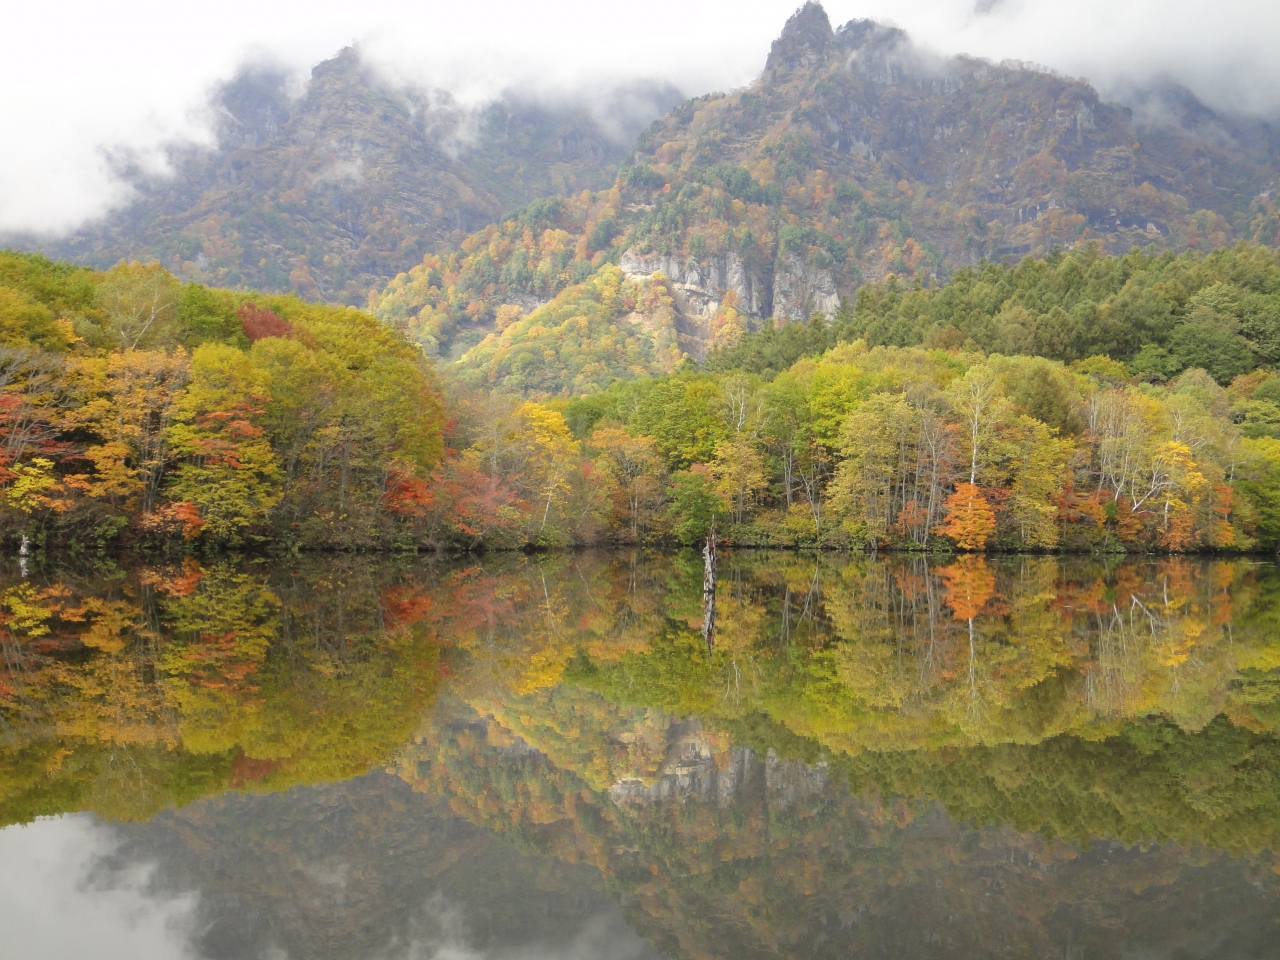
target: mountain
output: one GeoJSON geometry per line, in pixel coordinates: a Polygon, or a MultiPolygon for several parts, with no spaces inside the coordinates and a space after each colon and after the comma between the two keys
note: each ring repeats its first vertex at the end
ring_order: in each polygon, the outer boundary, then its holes
{"type": "Polygon", "coordinates": [[[754,84],[680,103],[641,132],[644,123],[675,103],[675,90],[657,85],[605,91],[592,101],[536,102],[513,93],[480,109],[464,108],[443,94],[393,88],[349,49],[316,67],[303,94],[291,97],[287,76],[264,68],[245,72],[217,94],[218,146],[175,155],[173,177],[139,179],[137,203],[72,237],[44,246],[51,253],[101,267],[125,258],[156,259],[182,277],[214,285],[292,291],[310,299],[366,304],[433,354],[458,359],[467,377],[540,394],[593,392],[616,378],[666,372],[775,318],[782,322],[835,311],[863,285],[893,277],[931,285],[972,264],[1097,244],[1102,251],[1214,249],[1245,240],[1274,245],[1280,238],[1280,131],[1264,122],[1217,114],[1174,84],[1128,92],[1125,106],[1106,102],[1089,84],[1020,63],[939,57],[920,49],[900,30],[862,19],[834,29],[821,5],[810,1],[788,20],[754,84]]]}
{"type": "Polygon", "coordinates": [[[1017,258],[1095,243],[1104,251],[1212,249],[1247,240],[1274,245],[1280,233],[1274,190],[1280,179],[1280,130],[1261,122],[1217,115],[1179,87],[1133,92],[1130,107],[1104,102],[1089,84],[1018,63],[935,57],[915,47],[902,31],[861,19],[833,29],[822,6],[812,2],[797,11],[774,43],[761,76],[746,89],[689,100],[643,132],[612,188],[544,222],[510,222],[471,237],[452,258],[431,258],[395,281],[371,306],[386,318],[497,383],[507,375],[501,357],[519,354],[529,336],[547,338],[543,313],[512,321],[578,283],[605,262],[617,264],[629,282],[661,275],[674,319],[618,308],[606,319],[621,330],[676,330],[681,350],[700,360],[707,350],[772,316],[782,322],[835,311],[862,284],[892,276],[930,284],[983,259],[1017,258]],[[525,268],[547,261],[547,237],[565,264],[549,274],[525,268]]]}
{"type": "Polygon", "coordinates": [[[938,60],[915,48],[903,31],[857,19],[833,31],[821,6],[809,2],[788,21],[756,83],[746,90],[689,101],[644,133],[622,178],[627,204],[638,216],[621,263],[628,275],[660,269],[702,302],[734,290],[740,308],[753,315],[802,318],[815,308],[831,313],[840,294],[891,273],[927,280],[984,257],[1023,256],[1095,240],[1113,253],[1153,243],[1162,248],[1211,247],[1255,236],[1263,192],[1280,176],[1280,132],[1262,124],[1244,124],[1217,115],[1174,88],[1147,94],[1138,111],[1102,101],[1090,85],[1018,64],[994,64],[966,57],[938,60]]]}
{"type": "Polygon", "coordinates": [[[652,84],[604,91],[593,109],[581,102],[544,103],[512,93],[475,110],[462,107],[442,93],[392,87],[362,62],[357,50],[350,48],[315,67],[301,97],[291,97],[287,75],[266,68],[246,71],[219,91],[214,103],[218,118],[216,149],[188,149],[175,155],[173,176],[137,178],[138,199],[132,205],[66,239],[50,243],[26,242],[57,256],[105,268],[123,258],[159,261],[181,277],[215,285],[297,293],[311,299],[363,303],[369,294],[432,248],[456,244],[468,233],[535,198],[608,186],[637,131],[680,97],[673,88],[652,84]]]}

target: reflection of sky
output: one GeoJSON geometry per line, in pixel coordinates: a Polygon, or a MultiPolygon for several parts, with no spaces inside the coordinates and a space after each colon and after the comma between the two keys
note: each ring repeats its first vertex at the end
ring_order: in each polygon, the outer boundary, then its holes
{"type": "MultiPolygon", "coordinates": [[[[42,819],[0,831],[0,958],[11,960],[191,960],[205,955],[198,945],[211,917],[202,915],[200,894],[165,892],[157,877],[158,863],[128,862],[130,854],[119,831],[87,814],[42,819]]],[[[443,892],[429,898],[416,917],[409,919],[409,935],[389,952],[351,960],[655,960],[657,955],[614,912],[584,916],[559,943],[537,942],[480,948],[466,909],[443,892]]],[[[254,955],[243,960],[286,960],[290,954],[271,944],[259,944],[254,955]]],[[[345,881],[343,864],[322,880],[341,887],[345,881]]]]}
{"type": "Polygon", "coordinates": [[[1,951],[8,960],[165,960],[192,957],[187,944],[198,898],[194,895],[160,896],[148,890],[151,867],[143,865],[112,873],[108,883],[95,877],[93,866],[117,846],[110,829],[87,814],[44,819],[0,830],[0,925],[4,942],[1,951]]]}
{"type": "Polygon", "coordinates": [[[492,951],[478,950],[468,944],[462,927],[449,922],[452,910],[442,904],[437,904],[445,913],[441,936],[434,940],[412,943],[397,960],[605,960],[643,960],[654,956],[651,950],[615,917],[599,916],[589,919],[568,944],[532,944],[492,951]]]}

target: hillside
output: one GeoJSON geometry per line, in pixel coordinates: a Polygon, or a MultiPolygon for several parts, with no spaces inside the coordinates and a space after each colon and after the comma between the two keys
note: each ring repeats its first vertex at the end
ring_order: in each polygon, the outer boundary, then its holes
{"type": "MultiPolygon", "coordinates": [[[[0,252],[0,540],[75,551],[237,548],[548,548],[608,542],[697,544],[713,524],[722,540],[741,545],[948,550],[1155,552],[1275,550],[1280,543],[1280,256],[1268,247],[1241,245],[1208,253],[1102,255],[1092,248],[961,270],[944,286],[906,289],[896,280],[861,287],[856,311],[739,335],[736,347],[715,350],[702,371],[683,360],[687,331],[665,277],[632,278],[608,261],[525,316],[518,306],[454,365],[436,365],[387,325],[356,309],[185,284],[156,265],[122,264],[100,273],[36,256],[0,252]]],[[[447,321],[461,283],[555,283],[576,266],[555,227],[519,235],[515,220],[457,270],[454,256],[433,277],[456,294],[431,317],[447,321]],[[489,251],[511,251],[500,272],[489,251]]],[[[425,342],[424,307],[407,330],[425,342]]]]}
{"type": "Polygon", "coordinates": [[[936,59],[916,49],[901,31],[858,20],[833,30],[822,7],[810,2],[788,21],[757,81],[746,89],[692,99],[658,121],[642,135],[612,190],[581,199],[552,222],[526,217],[472,235],[453,256],[428,257],[370,304],[383,318],[400,323],[432,349],[459,356],[487,334],[506,329],[512,316],[538,306],[609,260],[635,281],[659,272],[665,279],[683,349],[695,358],[768,317],[794,321],[818,310],[830,314],[862,284],[893,276],[930,283],[983,259],[1017,258],[1095,243],[1102,251],[1212,249],[1245,240],[1274,245],[1280,220],[1272,192],[1280,175],[1277,130],[1217,115],[1177,88],[1135,94],[1136,109],[1103,102],[1088,84],[1018,64],[995,64],[970,58],[936,59]],[[548,236],[563,262],[551,273],[525,270],[546,262],[548,236]]]}
{"type": "Polygon", "coordinates": [[[635,133],[679,98],[674,89],[656,86],[602,93],[614,130],[606,132],[582,103],[547,105],[510,95],[473,113],[440,94],[393,88],[363,64],[356,50],[349,48],[315,67],[302,96],[291,97],[286,76],[268,70],[248,71],[221,89],[214,103],[220,117],[216,150],[191,149],[175,156],[175,176],[140,179],[138,202],[73,236],[50,244],[28,238],[24,245],[102,268],[127,259],[156,260],[182,278],[221,286],[296,293],[309,299],[363,304],[369,293],[436,246],[456,244],[464,235],[534,198],[608,186],[635,133]]]}

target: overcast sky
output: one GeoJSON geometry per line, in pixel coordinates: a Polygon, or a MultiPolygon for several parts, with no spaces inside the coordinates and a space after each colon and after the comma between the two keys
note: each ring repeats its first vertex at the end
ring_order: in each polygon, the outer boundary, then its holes
{"type": "MultiPolygon", "coordinates": [[[[66,231],[128,199],[128,188],[113,175],[110,157],[127,154],[145,165],[162,169],[166,143],[208,140],[206,105],[210,90],[248,60],[274,59],[303,75],[314,64],[354,41],[392,79],[449,87],[478,100],[508,86],[589,89],[605,80],[668,79],[690,95],[742,85],[758,74],[770,45],[798,0],[658,0],[620,5],[580,0],[306,0],[224,0],[215,4],[175,4],[170,0],[65,0],[57,4],[8,4],[0,44],[0,230],[66,231]]],[[[892,20],[934,51],[1033,61],[1092,81],[1105,91],[1118,83],[1169,75],[1186,84],[1214,107],[1272,115],[1280,111],[1280,2],[1269,0],[832,0],[825,5],[835,25],[857,16],[892,20]]]]}

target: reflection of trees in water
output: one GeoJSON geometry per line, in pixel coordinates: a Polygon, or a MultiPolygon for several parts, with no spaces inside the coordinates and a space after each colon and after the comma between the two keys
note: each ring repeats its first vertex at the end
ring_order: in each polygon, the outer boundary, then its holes
{"type": "Polygon", "coordinates": [[[717,622],[714,648],[703,643],[703,557],[619,552],[594,554],[489,555],[462,563],[307,560],[293,566],[214,563],[158,568],[105,578],[67,572],[14,585],[3,593],[5,685],[0,692],[9,796],[29,798],[32,810],[72,808],[122,770],[134,772],[101,808],[149,810],[174,798],[238,785],[264,789],[306,778],[347,776],[380,762],[410,734],[444,674],[449,690],[570,765],[585,764],[604,788],[634,767],[644,780],[661,766],[663,715],[696,716],[733,724],[755,715],[818,749],[840,753],[1043,742],[1064,733],[1108,732],[1111,721],[1160,713],[1196,730],[1222,711],[1258,730],[1273,730],[1271,597],[1275,578],[1270,566],[1176,560],[1109,562],[1043,557],[877,558],[747,552],[722,554],[716,580],[717,622]],[[606,747],[578,735],[608,715],[606,747]],[[49,784],[66,782],[69,792],[59,801],[37,799],[49,784]]]}
{"type": "MultiPolygon", "coordinates": [[[[514,741],[499,718],[456,719],[467,708],[455,702],[402,753],[397,768],[415,790],[447,802],[450,809],[535,853],[600,868],[637,929],[676,956],[845,956],[850,955],[936,956],[941,945],[956,955],[1058,955],[1071,942],[1091,956],[1122,956],[1135,949],[1182,948],[1194,956],[1253,949],[1273,936],[1278,888],[1268,854],[1246,862],[1173,845],[1140,851],[1112,843],[1071,845],[1044,839],[1031,824],[966,831],[930,803],[857,787],[875,773],[887,788],[894,783],[894,760],[868,755],[852,767],[838,757],[810,762],[728,740],[717,724],[669,718],[666,758],[649,777],[618,780],[606,789],[593,785],[548,742],[514,741]],[[1189,924],[1184,912],[1205,896],[1235,904],[1211,930],[1189,924]]],[[[1078,776],[1085,796],[1097,789],[1083,774],[1100,768],[1105,754],[1094,743],[1074,762],[1059,750],[1013,758],[973,757],[965,772],[975,783],[1007,766],[1078,776]]],[[[1079,799],[1045,786],[1040,815],[1095,815],[1095,828],[1117,824],[1079,807],[1079,799]]],[[[1153,774],[1131,754],[1114,757],[1109,774],[1133,778],[1153,774]]],[[[945,795],[957,818],[984,819],[976,808],[945,795]]],[[[923,773],[920,763],[908,760],[898,779],[906,785],[923,773]]],[[[944,782],[951,757],[929,760],[944,782]]],[[[1009,799],[1026,814],[1036,806],[1025,795],[1009,799]]],[[[1140,807],[1135,794],[1120,801],[1134,815],[1140,807]]],[[[539,706],[528,699],[514,710],[527,715],[539,706]]],[[[753,732],[763,746],[771,735],[757,727],[753,732]]]]}
{"type": "MultiPolygon", "coordinates": [[[[715,646],[703,641],[703,557],[689,554],[488,555],[459,563],[328,558],[278,566],[205,563],[101,577],[59,573],[0,591],[4,687],[0,692],[0,807],[11,820],[76,808],[132,819],[228,789],[270,793],[301,783],[345,779],[387,763],[436,805],[536,852],[601,869],[634,921],[672,954],[815,955],[889,943],[905,928],[949,936],[938,917],[966,917],[955,951],[997,941],[1023,956],[1058,948],[1066,928],[1135,929],[1143,916],[1176,931],[1183,907],[1209,888],[1274,904],[1273,859],[1253,852],[1280,843],[1280,744],[1276,737],[1276,577],[1270,566],[1172,560],[1111,562],[1046,558],[849,557],[745,552],[719,556],[715,646]],[[1092,837],[1174,842],[1246,855],[1233,864],[1217,853],[1089,848],[1092,837]],[[975,835],[952,820],[991,824],[975,835]]],[[[1127,941],[1089,947],[1098,956],[1127,941]]]]}
{"type": "Polygon", "coordinates": [[[428,702],[437,680],[435,642],[425,631],[412,593],[392,575],[368,578],[356,564],[327,564],[323,574],[295,570],[273,583],[262,565],[188,564],[142,570],[106,579],[65,575],[39,585],[18,584],[0,595],[8,620],[3,628],[8,660],[0,704],[5,734],[0,761],[0,800],[7,819],[84,808],[130,818],[231,785],[275,785],[362,773],[409,736],[419,706],[428,702]]]}

